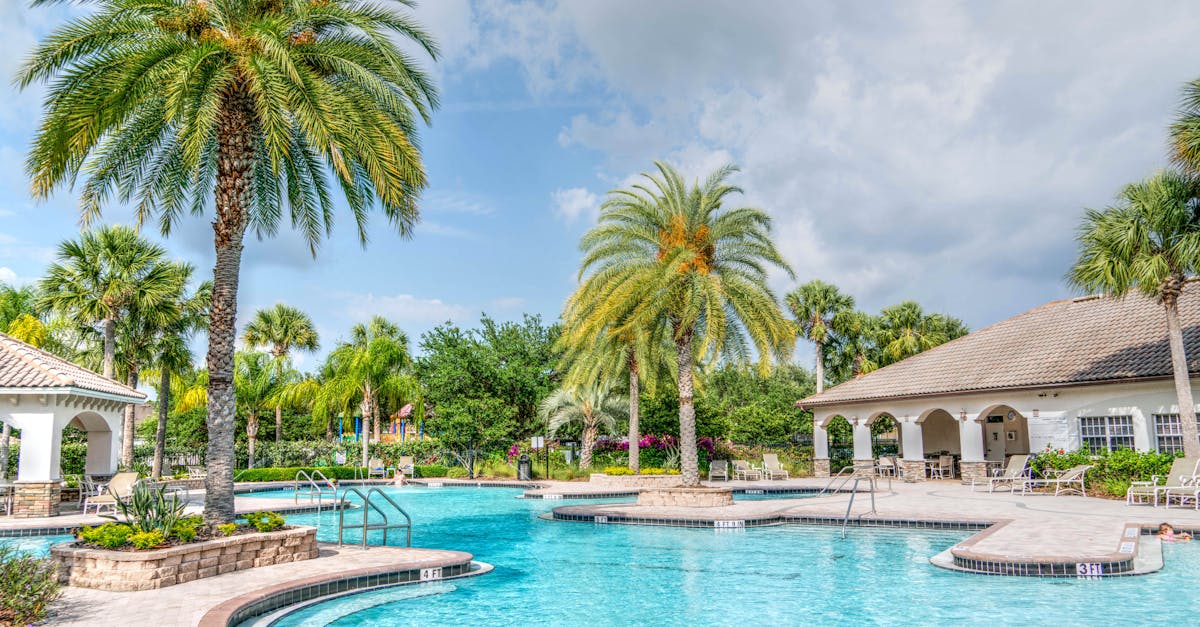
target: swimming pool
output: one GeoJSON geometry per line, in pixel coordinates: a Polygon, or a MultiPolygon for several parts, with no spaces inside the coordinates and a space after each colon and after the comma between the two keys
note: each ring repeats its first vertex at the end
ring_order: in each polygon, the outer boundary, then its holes
{"type": "Polygon", "coordinates": [[[69,542],[74,540],[74,536],[68,534],[66,535],[32,536],[8,537],[0,537],[0,545],[12,547],[18,550],[33,554],[39,556],[44,556],[49,555],[49,549],[52,545],[65,542],[69,542]]]}
{"type": "MultiPolygon", "coordinates": [[[[986,622],[999,625],[1042,623],[1074,625],[1110,622],[1119,616],[1138,623],[1192,623],[1200,597],[1194,583],[1200,575],[1200,545],[1167,545],[1165,570],[1146,576],[1091,580],[994,577],[953,573],[929,565],[928,558],[969,535],[965,533],[859,528],[842,541],[838,528],[783,526],[737,530],[693,529],[553,522],[537,517],[564,502],[517,499],[515,489],[406,487],[392,492],[414,518],[413,546],[463,550],[496,567],[492,573],[478,577],[365,592],[311,605],[274,623],[279,627],[326,625],[558,624],[576,621],[594,625],[707,623],[930,624],[986,622]]],[[[336,512],[288,516],[290,523],[318,525],[318,539],[336,540],[336,512]]]]}

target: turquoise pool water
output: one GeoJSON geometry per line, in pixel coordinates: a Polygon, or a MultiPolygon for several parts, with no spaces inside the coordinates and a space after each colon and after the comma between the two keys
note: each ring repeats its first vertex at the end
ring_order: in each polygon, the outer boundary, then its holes
{"type": "MultiPolygon", "coordinates": [[[[928,558],[968,535],[963,533],[881,529],[852,529],[846,541],[833,528],[785,526],[733,531],[568,523],[543,520],[537,516],[565,502],[515,499],[516,490],[488,488],[409,488],[393,491],[414,519],[413,542],[415,546],[464,550],[495,566],[495,571],[479,577],[371,591],[312,605],[275,623],[281,627],[485,624],[492,625],[584,623],[589,625],[780,624],[911,624],[986,623],[994,625],[1136,623],[1194,624],[1200,601],[1200,544],[1166,546],[1167,568],[1154,575],[1101,580],[1041,579],[956,574],[929,565],[928,558]]],[[[318,525],[321,540],[336,540],[336,512],[289,516],[291,523],[318,525]]]]}
{"type": "Polygon", "coordinates": [[[50,536],[1,537],[0,538],[0,545],[14,547],[15,549],[41,556],[49,555],[49,547],[55,544],[72,541],[74,537],[70,535],[54,535],[50,536]]]}

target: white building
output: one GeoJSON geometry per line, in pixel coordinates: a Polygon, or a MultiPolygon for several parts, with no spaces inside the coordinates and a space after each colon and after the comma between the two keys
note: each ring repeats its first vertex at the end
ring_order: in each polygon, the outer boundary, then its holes
{"type": "Polygon", "coordinates": [[[142,404],[147,397],[140,392],[8,336],[0,333],[0,420],[21,431],[21,444],[15,494],[14,516],[39,516],[56,515],[62,477],[60,467],[62,431],[69,424],[87,432],[87,454],[85,472],[89,474],[111,474],[116,471],[121,449],[123,412],[126,404],[142,404]]]}
{"type": "MultiPolygon", "coordinates": [[[[964,482],[985,472],[988,464],[1001,465],[1006,455],[1034,452],[1046,448],[1073,450],[1086,446],[1095,449],[1181,450],[1182,444],[1163,307],[1151,299],[1134,293],[1123,299],[1094,296],[1052,302],[799,401],[798,406],[813,410],[816,475],[830,474],[828,426],[841,416],[853,429],[854,466],[865,466],[873,462],[870,424],[887,415],[899,424],[901,464],[907,476],[924,476],[925,457],[943,454],[956,456],[964,482]]],[[[1200,284],[1190,283],[1179,304],[1194,399],[1200,398],[1196,377],[1200,374],[1200,284]]]]}

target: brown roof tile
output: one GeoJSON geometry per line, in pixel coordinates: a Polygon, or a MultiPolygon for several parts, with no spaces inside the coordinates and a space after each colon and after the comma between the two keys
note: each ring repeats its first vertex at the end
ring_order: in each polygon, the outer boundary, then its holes
{"type": "Polygon", "coordinates": [[[122,397],[136,403],[145,401],[146,395],[125,385],[84,368],[4,334],[0,332],[0,388],[75,388],[122,397]]]}
{"type": "MultiPolygon", "coordinates": [[[[988,390],[1066,385],[1168,377],[1172,374],[1163,307],[1154,300],[1133,292],[1124,298],[1093,296],[1052,302],[799,401],[799,406],[822,406],[869,400],[886,399],[988,390]]],[[[1181,297],[1179,308],[1190,372],[1200,374],[1200,283],[1192,282],[1181,297]]]]}

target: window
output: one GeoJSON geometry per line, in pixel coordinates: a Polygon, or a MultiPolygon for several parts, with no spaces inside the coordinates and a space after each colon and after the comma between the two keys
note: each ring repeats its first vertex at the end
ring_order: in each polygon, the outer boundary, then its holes
{"type": "MultiPolygon", "coordinates": [[[[1183,442],[1181,422],[1178,414],[1154,414],[1153,418],[1157,448],[1160,452],[1169,453],[1178,453],[1183,451],[1183,442]]],[[[1200,416],[1197,421],[1200,423],[1200,416]]]]}
{"type": "Polygon", "coordinates": [[[1123,448],[1134,448],[1133,416],[1118,416],[1080,417],[1080,432],[1083,446],[1093,451],[1107,450],[1111,451],[1123,448]]]}

